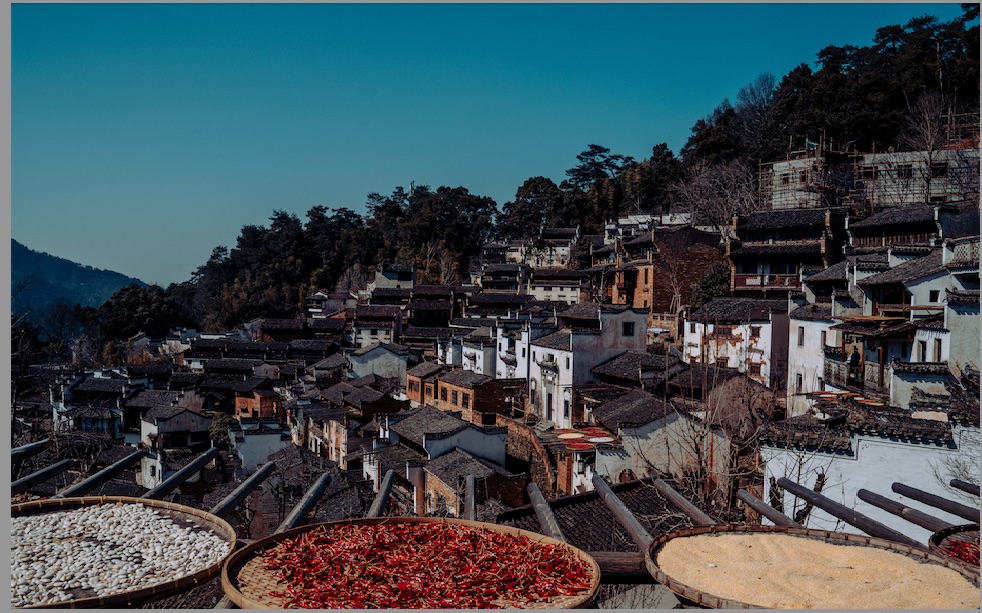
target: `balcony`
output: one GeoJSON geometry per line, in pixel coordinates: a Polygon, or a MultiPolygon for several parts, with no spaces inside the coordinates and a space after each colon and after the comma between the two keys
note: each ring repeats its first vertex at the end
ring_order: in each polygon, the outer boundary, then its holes
{"type": "Polygon", "coordinates": [[[767,289],[772,288],[795,289],[800,289],[799,274],[769,274],[765,275],[753,274],[734,274],[734,285],[735,289],[749,288],[750,289],[767,289]]]}
{"type": "Polygon", "coordinates": [[[848,361],[843,361],[837,357],[831,357],[827,347],[825,354],[823,373],[823,382],[838,387],[869,395],[874,394],[889,394],[890,373],[885,371],[882,388],[878,385],[880,365],[875,362],[867,362],[856,368],[851,368],[848,361]]]}

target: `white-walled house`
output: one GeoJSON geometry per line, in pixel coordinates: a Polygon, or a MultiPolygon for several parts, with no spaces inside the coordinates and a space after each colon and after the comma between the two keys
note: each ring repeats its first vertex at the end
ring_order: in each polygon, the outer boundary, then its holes
{"type": "Polygon", "coordinates": [[[747,374],[752,379],[775,389],[782,389],[787,382],[789,320],[788,315],[788,301],[783,299],[725,298],[715,298],[684,318],[683,355],[687,363],[721,364],[747,374]]]}
{"type": "MultiPolygon", "coordinates": [[[[765,464],[764,501],[771,501],[772,481],[784,477],[812,490],[820,473],[824,475],[823,496],[869,517],[922,543],[927,543],[932,532],[858,498],[859,489],[865,489],[953,524],[965,524],[967,520],[892,492],[892,484],[898,482],[946,498],[953,498],[947,482],[954,477],[978,483],[979,433],[978,399],[972,401],[968,394],[960,394],[959,402],[946,401],[920,407],[932,410],[912,412],[897,408],[850,406],[847,410],[823,404],[820,420],[813,416],[791,418],[770,432],[761,447],[761,457],[765,464]],[[974,474],[951,474],[949,468],[957,465],[973,467],[974,474]]],[[[804,524],[808,528],[854,532],[860,531],[818,508],[813,508],[804,524]]],[[[783,491],[783,512],[792,518],[805,502],[783,491]]]]}
{"type": "Polygon", "coordinates": [[[461,350],[461,363],[464,369],[480,374],[494,376],[497,359],[496,353],[497,343],[490,327],[480,327],[460,338],[461,350]]]}
{"type": "Polygon", "coordinates": [[[498,379],[527,379],[531,360],[530,345],[531,341],[556,331],[555,321],[549,320],[543,321],[526,318],[509,317],[500,319],[493,330],[497,348],[495,355],[495,366],[494,377],[498,379]]]}
{"type": "Polygon", "coordinates": [[[647,314],[621,305],[601,305],[594,303],[580,303],[558,314],[562,327],[556,332],[530,341],[529,384],[529,410],[560,428],[572,427],[572,386],[593,381],[592,368],[626,351],[643,351],[646,343],[644,332],[647,314]]]}
{"type": "Polygon", "coordinates": [[[951,372],[960,378],[966,369],[979,373],[980,359],[980,345],[977,341],[980,337],[980,291],[976,290],[967,291],[947,290],[944,314],[944,328],[948,330],[950,339],[958,342],[951,342],[948,349],[948,361],[951,372]]]}
{"type": "Polygon", "coordinates": [[[408,346],[392,343],[376,343],[353,351],[347,357],[350,367],[350,378],[357,378],[372,374],[388,378],[394,378],[401,381],[405,380],[406,372],[416,361],[408,346]]]}
{"type": "Polygon", "coordinates": [[[730,454],[729,441],[721,430],[702,426],[697,417],[643,390],[633,390],[623,396],[594,409],[592,413],[593,419],[617,435],[620,443],[619,449],[598,448],[594,470],[613,484],[631,478],[645,478],[659,472],[680,475],[697,462],[696,457],[712,458],[711,470],[715,474],[725,474],[730,454]],[[698,454],[695,448],[701,445],[702,449],[698,454]]]}
{"type": "Polygon", "coordinates": [[[826,352],[838,349],[837,332],[829,329],[838,321],[832,314],[833,308],[832,303],[804,305],[793,310],[790,314],[788,356],[787,416],[794,416],[806,413],[812,406],[807,393],[823,390],[824,360],[826,352]]]}
{"type": "Polygon", "coordinates": [[[190,452],[198,454],[207,450],[211,445],[209,430],[212,419],[189,409],[178,406],[160,406],[149,410],[143,416],[141,422],[141,443],[148,448],[148,453],[141,461],[141,483],[144,487],[151,488],[155,487],[177,470],[169,467],[168,455],[173,452],[190,452]]]}

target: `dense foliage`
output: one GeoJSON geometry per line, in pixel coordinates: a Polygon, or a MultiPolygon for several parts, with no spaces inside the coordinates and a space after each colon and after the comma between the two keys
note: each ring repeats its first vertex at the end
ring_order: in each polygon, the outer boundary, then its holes
{"type": "MultiPolygon", "coordinates": [[[[593,143],[580,153],[560,184],[543,176],[530,177],[517,188],[514,199],[501,205],[461,187],[398,186],[389,194],[369,193],[364,216],[346,208],[312,207],[303,219],[288,211],[274,210],[268,226],[244,225],[234,247],[217,246],[189,281],[161,288],[124,287],[98,308],[60,306],[43,329],[66,344],[84,330],[96,356],[107,339],[124,338],[138,331],[156,335],[177,324],[209,330],[229,327],[256,317],[293,317],[303,312],[307,295],[317,290],[363,288],[373,267],[385,262],[414,263],[422,283],[446,283],[462,281],[486,241],[534,238],[543,226],[579,227],[582,234],[601,234],[605,220],[628,213],[692,211],[697,223],[718,226],[734,214],[758,207],[754,182],[757,162],[784,158],[788,150],[819,139],[866,151],[905,146],[904,134],[920,101],[930,97],[945,111],[979,113],[979,5],[965,3],[962,16],[947,23],[928,16],[880,28],[870,46],[825,47],[818,55],[815,69],[804,63],[779,79],[765,73],[739,91],[733,103],[726,100],[692,127],[691,135],[677,157],[664,142],[653,147],[649,158],[638,161],[593,143]]],[[[711,275],[699,283],[702,301],[719,292],[720,279],[711,275]]]]}

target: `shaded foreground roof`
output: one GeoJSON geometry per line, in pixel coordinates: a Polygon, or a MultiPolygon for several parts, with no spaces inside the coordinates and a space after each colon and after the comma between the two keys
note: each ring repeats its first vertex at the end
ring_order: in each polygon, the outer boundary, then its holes
{"type": "MultiPolygon", "coordinates": [[[[609,551],[636,552],[637,547],[596,491],[564,497],[550,501],[550,506],[565,537],[571,545],[587,551],[609,551]]],[[[691,520],[666,501],[649,482],[633,481],[612,485],[611,489],[628,508],[653,538],[657,538],[672,531],[692,526],[691,520]]],[[[532,504],[498,514],[496,523],[539,533],[541,529],[532,504]]]]}
{"type": "Polygon", "coordinates": [[[456,447],[454,450],[428,462],[425,467],[425,471],[434,475],[450,487],[462,489],[467,475],[473,475],[478,479],[483,479],[495,475],[510,477],[515,476],[504,468],[494,463],[475,456],[456,447]]]}

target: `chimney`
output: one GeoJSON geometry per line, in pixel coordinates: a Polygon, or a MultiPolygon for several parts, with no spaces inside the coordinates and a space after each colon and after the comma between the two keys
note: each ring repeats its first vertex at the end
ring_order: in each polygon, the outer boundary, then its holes
{"type": "Polygon", "coordinates": [[[410,460],[406,462],[406,477],[413,489],[414,513],[419,516],[423,516],[426,514],[425,503],[425,494],[423,468],[425,461],[419,460],[410,460]]]}

